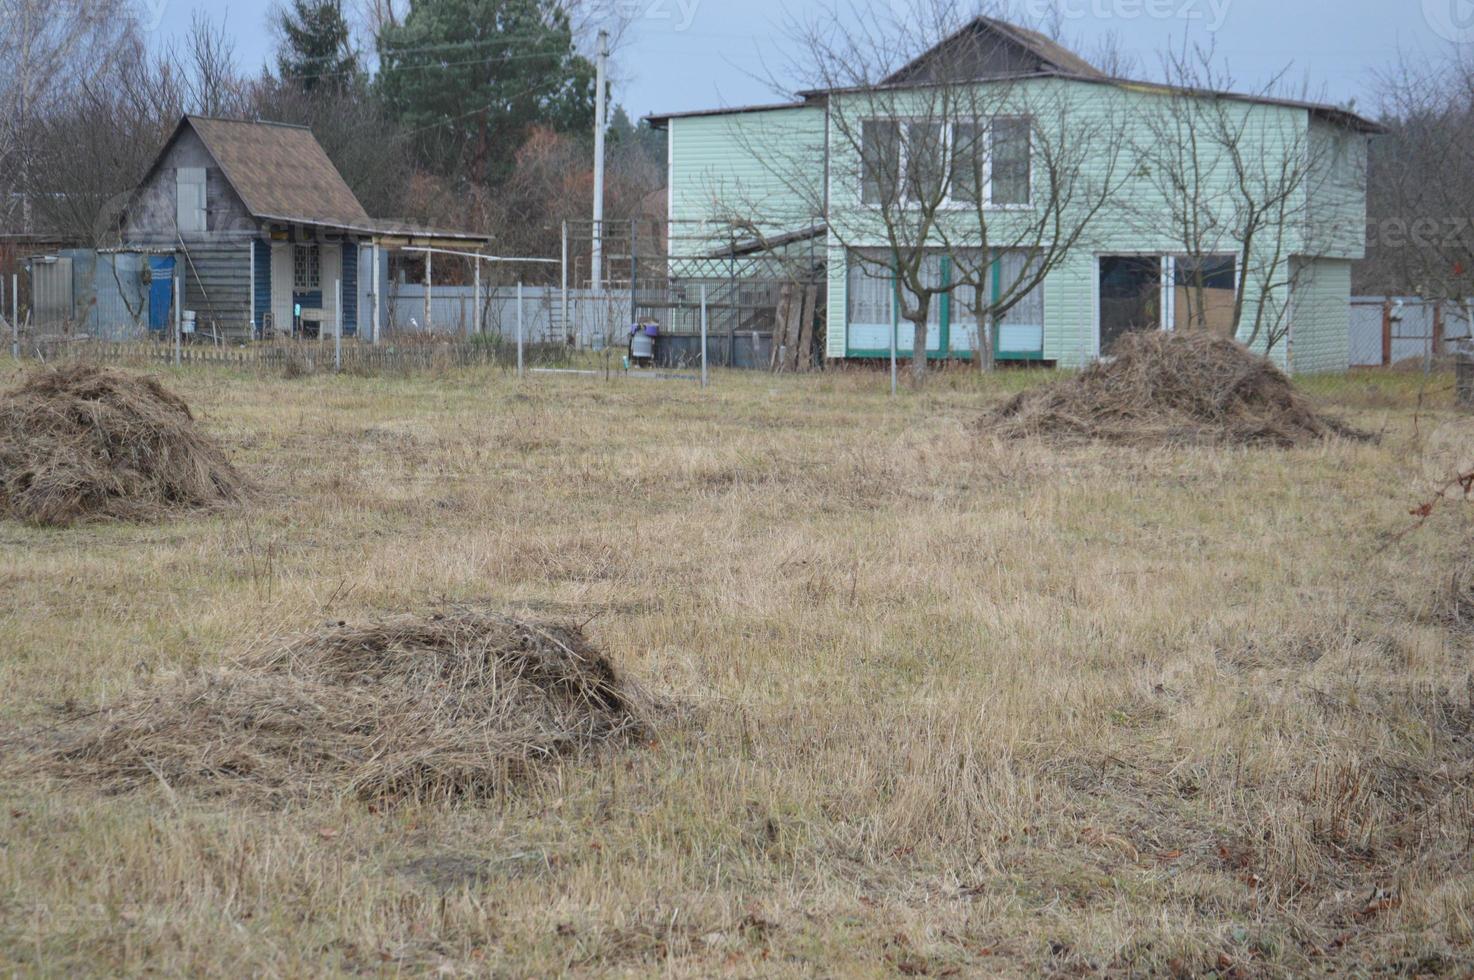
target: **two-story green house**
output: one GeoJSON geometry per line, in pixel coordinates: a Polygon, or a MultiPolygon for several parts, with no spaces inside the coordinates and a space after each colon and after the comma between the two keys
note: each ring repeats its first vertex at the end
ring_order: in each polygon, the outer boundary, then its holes
{"type": "MultiPolygon", "coordinates": [[[[1081,366],[1103,355],[1128,330],[1205,328],[1236,335],[1298,374],[1347,370],[1351,265],[1365,254],[1367,143],[1380,127],[1344,109],[1312,103],[1111,78],[1042,35],[982,17],[901,69],[877,82],[803,92],[791,103],[650,117],[669,137],[669,214],[673,228],[710,228],[717,242],[736,224],[776,243],[820,235],[827,261],[827,356],[835,360],[910,354],[921,313],[908,281],[926,285],[926,348],[931,358],[971,358],[987,348],[999,359],[1081,366]]],[[[684,248],[700,255],[700,235],[671,234],[674,269],[684,248]]]]}

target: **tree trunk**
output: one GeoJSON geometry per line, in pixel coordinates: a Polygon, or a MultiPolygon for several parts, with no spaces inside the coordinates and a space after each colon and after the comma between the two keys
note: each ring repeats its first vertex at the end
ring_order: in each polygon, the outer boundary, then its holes
{"type": "Polygon", "coordinates": [[[927,348],[928,340],[928,312],[924,310],[918,318],[911,320],[914,328],[914,335],[911,367],[914,382],[918,385],[924,383],[928,370],[927,348]]]}
{"type": "Polygon", "coordinates": [[[996,370],[996,352],[994,344],[994,338],[996,331],[996,317],[990,314],[985,317],[981,315],[978,317],[979,325],[980,370],[990,373],[996,370]]]}

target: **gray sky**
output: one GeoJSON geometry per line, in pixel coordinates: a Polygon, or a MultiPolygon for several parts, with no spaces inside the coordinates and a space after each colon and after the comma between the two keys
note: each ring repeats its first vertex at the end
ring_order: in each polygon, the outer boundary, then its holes
{"type": "MultiPolygon", "coordinates": [[[[1293,65],[1291,77],[1338,102],[1354,97],[1369,114],[1375,112],[1372,74],[1405,55],[1412,59],[1443,57],[1458,45],[1474,44],[1474,0],[1062,0],[1016,0],[1024,8],[1057,7],[1064,12],[1067,34],[1085,54],[1105,36],[1115,33],[1123,48],[1154,68],[1162,50],[1181,44],[1185,31],[1193,40],[1215,43],[1220,62],[1228,66],[1243,88],[1259,84],[1287,65],[1293,65]]],[[[787,64],[782,42],[786,9],[809,9],[803,0],[605,0],[638,12],[634,27],[616,65],[616,99],[636,117],[655,111],[676,111],[770,101],[774,93],[751,74],[765,76],[787,64]]],[[[158,23],[155,44],[169,45],[187,31],[192,9],[218,18],[224,14],[237,40],[237,58],[250,71],[270,60],[274,42],[266,24],[272,0],[139,0],[146,20],[158,23]]]]}

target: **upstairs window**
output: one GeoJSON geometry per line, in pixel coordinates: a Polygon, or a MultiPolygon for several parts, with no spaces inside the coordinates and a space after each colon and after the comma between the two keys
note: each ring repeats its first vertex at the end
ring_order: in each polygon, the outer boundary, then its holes
{"type": "Polygon", "coordinates": [[[948,169],[947,156],[948,128],[945,124],[929,122],[911,122],[906,124],[904,146],[906,167],[905,200],[931,206],[947,200],[947,183],[948,169]]]}
{"type": "Polygon", "coordinates": [[[1030,204],[1032,175],[1030,125],[1028,120],[1019,118],[1003,119],[993,120],[991,135],[991,155],[990,203],[1000,206],[1020,206],[1030,204]]]}
{"type": "Polygon", "coordinates": [[[1021,117],[1001,117],[988,121],[945,123],[941,122],[876,120],[863,123],[863,203],[874,206],[902,203],[964,207],[982,205],[990,207],[1026,207],[1032,204],[1032,157],[1031,120],[1021,117]]]}
{"type": "Polygon", "coordinates": [[[207,215],[207,173],[205,168],[178,168],[177,173],[177,228],[180,233],[200,233],[208,230],[207,215]]]}
{"type": "Polygon", "coordinates": [[[868,205],[887,206],[895,202],[901,179],[901,125],[896,121],[876,120],[863,122],[862,129],[863,202],[868,205]]]}
{"type": "Polygon", "coordinates": [[[988,159],[987,146],[988,128],[983,123],[959,123],[954,126],[951,148],[951,200],[957,204],[975,205],[986,199],[988,180],[988,159]]]}

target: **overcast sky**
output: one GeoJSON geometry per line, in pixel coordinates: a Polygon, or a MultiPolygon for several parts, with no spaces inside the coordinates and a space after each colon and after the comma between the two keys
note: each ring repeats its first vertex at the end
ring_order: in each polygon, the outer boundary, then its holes
{"type": "MultiPolygon", "coordinates": [[[[1015,0],[1024,11],[1050,5],[1064,11],[1067,34],[1085,54],[1106,35],[1115,34],[1124,49],[1154,67],[1162,50],[1182,43],[1184,32],[1196,41],[1211,42],[1243,87],[1254,87],[1288,65],[1297,84],[1305,80],[1337,102],[1355,98],[1369,115],[1376,111],[1373,75],[1403,56],[1413,59],[1443,57],[1457,45],[1474,43],[1474,0],[1057,0],[1015,0]]],[[[802,0],[603,0],[638,12],[615,68],[616,100],[637,117],[653,112],[709,108],[773,101],[772,89],[751,75],[769,77],[787,63],[782,41],[786,10],[819,9],[802,0]]],[[[158,22],[155,44],[170,45],[187,31],[192,9],[228,19],[242,66],[253,71],[270,60],[275,42],[266,22],[274,0],[140,0],[146,20],[158,22]]]]}

